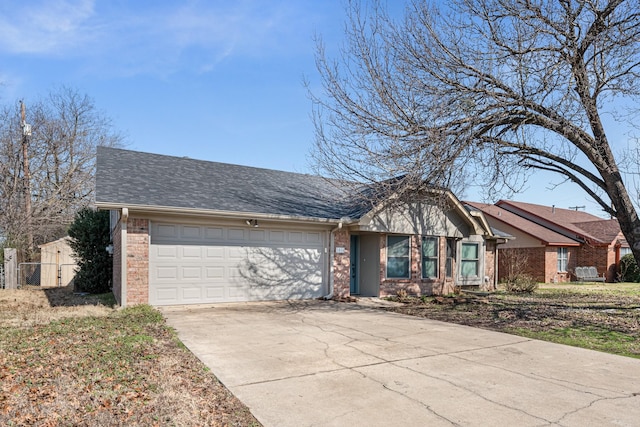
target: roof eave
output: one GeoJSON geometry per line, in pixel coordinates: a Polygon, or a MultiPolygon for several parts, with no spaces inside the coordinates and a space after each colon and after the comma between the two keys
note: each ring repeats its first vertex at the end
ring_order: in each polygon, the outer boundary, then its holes
{"type": "Polygon", "coordinates": [[[119,210],[123,208],[127,208],[131,214],[164,214],[203,217],[212,217],[230,219],[244,218],[251,219],[268,220],[280,222],[288,222],[311,223],[333,225],[337,225],[345,222],[345,219],[324,218],[262,213],[256,212],[228,211],[208,209],[202,209],[178,207],[128,204],[124,203],[98,202],[94,203],[99,210],[119,210]]]}

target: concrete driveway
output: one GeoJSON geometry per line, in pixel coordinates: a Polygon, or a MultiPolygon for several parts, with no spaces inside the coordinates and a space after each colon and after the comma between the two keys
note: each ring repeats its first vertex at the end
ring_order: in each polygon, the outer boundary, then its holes
{"type": "Polygon", "coordinates": [[[536,426],[551,425],[574,426],[640,426],[640,360],[622,357],[446,323],[390,313],[356,304],[315,301],[300,302],[255,303],[166,308],[161,309],[183,342],[251,411],[266,426],[398,426],[411,425],[434,426],[536,426]]]}

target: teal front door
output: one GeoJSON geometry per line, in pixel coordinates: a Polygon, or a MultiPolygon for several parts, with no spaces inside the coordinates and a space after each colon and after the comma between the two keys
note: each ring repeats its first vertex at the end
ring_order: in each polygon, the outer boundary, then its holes
{"type": "Polygon", "coordinates": [[[352,235],[350,238],[350,294],[355,295],[360,294],[359,285],[358,274],[359,244],[359,240],[357,235],[352,235]]]}

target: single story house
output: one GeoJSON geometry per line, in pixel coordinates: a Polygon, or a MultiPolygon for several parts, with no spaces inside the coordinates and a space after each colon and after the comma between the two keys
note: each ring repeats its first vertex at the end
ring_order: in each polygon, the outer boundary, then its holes
{"type": "Polygon", "coordinates": [[[471,202],[465,202],[482,211],[491,226],[498,228],[516,237],[500,247],[498,277],[502,279],[515,267],[540,282],[552,283],[576,280],[575,271],[576,267],[595,266],[599,274],[604,274],[607,282],[616,281],[620,257],[631,251],[615,219],[603,219],[585,212],[548,206],[512,201],[500,200],[494,205],[471,202]]]}
{"type": "Polygon", "coordinates": [[[97,153],[96,204],[99,209],[110,210],[113,248],[113,291],[121,306],[143,303],[165,305],[247,301],[395,295],[400,289],[415,295],[448,294],[457,286],[490,287],[495,283],[495,247],[501,240],[492,231],[481,212],[468,210],[448,189],[431,189],[406,202],[371,204],[361,193],[345,192],[339,182],[316,176],[139,152],[99,146],[97,153]]]}

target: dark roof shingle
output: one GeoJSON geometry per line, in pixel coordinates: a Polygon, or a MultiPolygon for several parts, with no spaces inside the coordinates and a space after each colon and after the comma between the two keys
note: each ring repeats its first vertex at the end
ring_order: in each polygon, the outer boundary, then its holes
{"type": "Polygon", "coordinates": [[[164,207],[222,211],[256,213],[310,218],[337,219],[347,216],[359,216],[367,209],[361,205],[352,203],[337,181],[317,176],[184,158],[103,147],[97,147],[96,202],[97,206],[120,205],[164,207]]]}

